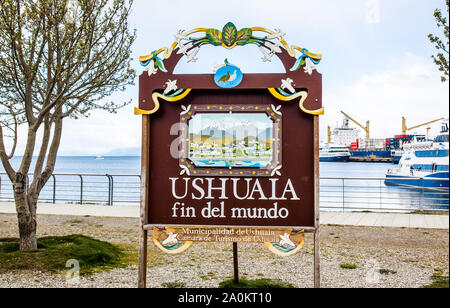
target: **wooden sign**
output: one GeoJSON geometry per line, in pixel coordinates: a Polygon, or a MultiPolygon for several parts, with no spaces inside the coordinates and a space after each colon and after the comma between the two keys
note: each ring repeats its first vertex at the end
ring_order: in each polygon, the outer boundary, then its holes
{"type": "MultiPolygon", "coordinates": [[[[159,49],[140,59],[146,70],[140,77],[139,107],[134,112],[143,115],[141,205],[141,268],[146,258],[147,232],[153,229],[153,242],[164,252],[174,254],[183,252],[194,242],[264,243],[270,251],[283,256],[298,252],[304,244],[303,232],[315,232],[317,245],[319,225],[318,196],[318,115],[323,114],[322,101],[322,76],[314,69],[322,57],[303,48],[287,45],[282,32],[255,27],[238,30],[231,22],[221,30],[199,28],[189,31],[180,31],[171,47],[159,49]],[[212,68],[213,74],[173,74],[175,66],[184,56],[188,62],[195,62],[201,46],[207,44],[229,48],[256,43],[262,52],[264,61],[269,61],[275,54],[282,61],[286,74],[248,74],[229,59],[224,59],[224,64],[212,68]],[[195,33],[204,35],[197,38],[191,37],[195,33]],[[266,33],[263,37],[255,34],[266,33]]],[[[145,285],[144,267],[140,269],[140,286],[145,285]]]]}

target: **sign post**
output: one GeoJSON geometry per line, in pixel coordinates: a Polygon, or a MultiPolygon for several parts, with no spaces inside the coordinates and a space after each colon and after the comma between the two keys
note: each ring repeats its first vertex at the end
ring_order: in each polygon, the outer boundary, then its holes
{"type": "Polygon", "coordinates": [[[146,287],[146,272],[148,232],[153,230],[153,243],[166,254],[180,254],[197,242],[212,242],[233,243],[235,280],[239,280],[237,243],[261,243],[278,256],[291,256],[303,248],[305,232],[314,232],[314,287],[320,287],[319,152],[319,115],[323,114],[322,99],[322,76],[314,69],[321,59],[321,55],[313,54],[304,48],[286,44],[282,30],[274,31],[258,27],[238,29],[233,23],[227,23],[222,30],[203,28],[178,32],[171,48],[165,47],[139,59],[146,70],[139,78],[139,106],[134,113],[142,115],[142,148],[139,287],[146,287]],[[246,74],[230,59],[225,59],[223,64],[213,68],[213,74],[174,74],[175,65],[183,58],[194,63],[202,45],[212,45],[230,49],[256,43],[262,53],[264,62],[276,55],[281,61],[287,73],[273,74],[246,74]]]}

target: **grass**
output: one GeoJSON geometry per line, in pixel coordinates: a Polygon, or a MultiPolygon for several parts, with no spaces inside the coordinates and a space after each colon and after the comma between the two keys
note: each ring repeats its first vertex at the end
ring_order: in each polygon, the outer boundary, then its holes
{"type": "Polygon", "coordinates": [[[279,288],[295,288],[292,284],[284,282],[280,280],[264,279],[249,280],[245,279],[240,279],[238,284],[235,284],[234,279],[224,281],[219,284],[219,288],[229,289],[240,288],[266,289],[279,288]]]}
{"type": "Polygon", "coordinates": [[[415,210],[408,213],[410,214],[427,215],[436,215],[446,216],[450,215],[446,212],[437,211],[429,210],[415,210]]]}
{"type": "Polygon", "coordinates": [[[441,276],[435,275],[431,277],[432,283],[423,287],[424,288],[449,288],[449,277],[447,276],[441,276]]]}
{"type": "Polygon", "coordinates": [[[185,283],[179,282],[165,282],[167,283],[163,283],[160,285],[164,288],[172,288],[170,289],[177,288],[184,288],[186,287],[185,283]]]}
{"type": "Polygon", "coordinates": [[[105,270],[126,266],[124,259],[125,254],[122,249],[109,243],[100,241],[83,235],[71,235],[65,236],[46,237],[38,239],[38,249],[33,251],[25,252],[19,250],[19,239],[6,238],[0,239],[0,272],[4,272],[16,270],[37,270],[47,272],[56,272],[66,270],[66,261],[73,259],[78,261],[80,265],[80,274],[83,275],[105,270]]]}
{"type": "Polygon", "coordinates": [[[396,274],[398,273],[395,271],[394,271],[387,269],[380,269],[378,272],[383,275],[396,274]]]}
{"type": "Polygon", "coordinates": [[[340,267],[343,269],[356,269],[357,267],[358,266],[354,264],[342,263],[344,264],[340,264],[340,267]]]}

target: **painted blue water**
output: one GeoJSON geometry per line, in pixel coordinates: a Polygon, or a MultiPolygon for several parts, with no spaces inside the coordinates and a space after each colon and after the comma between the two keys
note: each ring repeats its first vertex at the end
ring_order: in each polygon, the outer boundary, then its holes
{"type": "Polygon", "coordinates": [[[196,167],[229,167],[231,166],[237,168],[250,168],[248,167],[254,168],[265,167],[267,166],[269,162],[264,162],[242,161],[234,161],[234,165],[230,165],[229,162],[221,160],[195,160],[194,163],[196,167]]]}

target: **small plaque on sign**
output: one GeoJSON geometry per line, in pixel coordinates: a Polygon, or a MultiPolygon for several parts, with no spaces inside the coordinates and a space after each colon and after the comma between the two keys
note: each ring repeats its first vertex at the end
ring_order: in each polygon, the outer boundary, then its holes
{"type": "Polygon", "coordinates": [[[281,252],[288,253],[302,247],[304,242],[304,231],[293,234],[291,228],[281,228],[265,229],[238,227],[180,227],[176,227],[167,227],[163,230],[155,227],[153,234],[153,239],[159,248],[165,252],[170,253],[180,252],[185,250],[190,246],[192,242],[211,242],[234,243],[262,243],[269,244],[281,252]],[[185,249],[180,249],[186,245],[185,249]]]}

